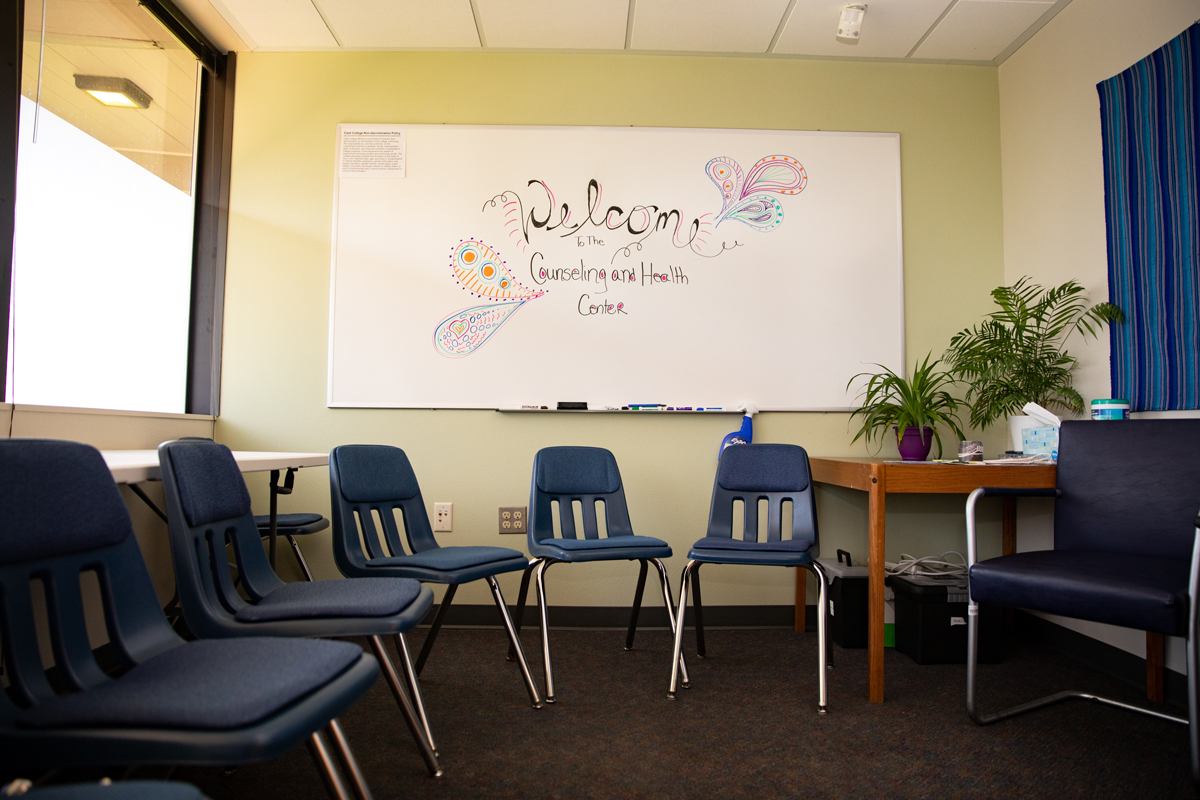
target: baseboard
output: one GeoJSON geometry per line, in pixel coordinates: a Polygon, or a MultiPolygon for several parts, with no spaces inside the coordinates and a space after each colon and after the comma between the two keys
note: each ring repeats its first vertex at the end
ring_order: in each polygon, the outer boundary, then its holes
{"type": "MultiPolygon", "coordinates": [[[[1024,611],[1019,611],[1016,615],[1018,632],[1023,638],[1043,644],[1053,650],[1144,691],[1146,687],[1146,660],[1127,651],[1024,611]]],[[[1187,677],[1170,669],[1164,669],[1164,699],[1167,704],[1186,710],[1187,706],[1187,677]]]]}
{"type": "MultiPolygon", "coordinates": [[[[795,613],[792,605],[703,606],[705,628],[778,628],[793,629],[795,613]]],[[[547,609],[551,628],[627,628],[630,620],[630,609],[626,607],[552,606],[547,609]]],[[[484,628],[501,626],[501,619],[494,605],[451,604],[444,626],[484,628]]],[[[668,628],[667,617],[661,601],[657,606],[644,605],[639,613],[638,627],[643,629],[668,628]]],[[[526,606],[522,623],[523,627],[537,626],[537,605],[531,604],[526,606]]],[[[421,622],[425,625],[430,625],[439,606],[435,605],[421,622]]],[[[810,627],[815,625],[815,606],[808,606],[807,622],[810,627]]],[[[685,625],[693,625],[693,609],[689,607],[685,616],[685,625]]],[[[516,622],[516,608],[509,605],[510,614],[516,622]]]]}

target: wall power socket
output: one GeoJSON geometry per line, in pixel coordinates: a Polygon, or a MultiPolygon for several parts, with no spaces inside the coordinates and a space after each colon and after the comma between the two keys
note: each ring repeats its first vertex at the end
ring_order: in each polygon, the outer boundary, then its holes
{"type": "Polygon", "coordinates": [[[499,533],[504,534],[527,534],[527,507],[499,507],[499,533]]]}
{"type": "Polygon", "coordinates": [[[447,503],[434,503],[434,517],[433,530],[436,532],[451,532],[453,520],[453,503],[445,502],[447,503]]]}

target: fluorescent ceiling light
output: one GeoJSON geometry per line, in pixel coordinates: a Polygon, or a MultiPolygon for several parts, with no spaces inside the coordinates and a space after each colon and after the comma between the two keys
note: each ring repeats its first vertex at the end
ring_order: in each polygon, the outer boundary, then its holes
{"type": "Polygon", "coordinates": [[[74,75],[76,87],[89,94],[106,106],[128,108],[148,108],[152,99],[147,93],[134,83],[126,78],[84,75],[74,75]]]}

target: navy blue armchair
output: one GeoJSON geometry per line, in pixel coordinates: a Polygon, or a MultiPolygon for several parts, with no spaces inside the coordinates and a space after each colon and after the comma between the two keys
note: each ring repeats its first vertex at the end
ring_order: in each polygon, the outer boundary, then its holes
{"type": "Polygon", "coordinates": [[[403,716],[431,775],[442,775],[435,746],[403,634],[417,625],[432,605],[432,591],[409,578],[342,579],[285,583],[275,574],[264,551],[242,475],[229,449],[213,441],[181,440],[162,443],[158,448],[167,512],[173,562],[182,615],[191,632],[202,639],[253,636],[310,637],[367,636],[403,716]],[[402,664],[407,693],[382,641],[384,635],[394,635],[402,664]],[[230,550],[237,570],[236,581],[229,559],[230,550]]]}
{"type": "Polygon", "coordinates": [[[1190,725],[1193,779],[1200,786],[1200,751],[1197,726],[1197,577],[1200,566],[1200,419],[1107,421],[1067,421],[1061,428],[1056,490],[979,488],[967,500],[969,583],[967,711],[976,724],[984,725],[1070,699],[1086,699],[1190,725]],[[1079,691],[1064,691],[990,714],[979,711],[976,704],[979,603],[992,603],[1187,638],[1189,716],[1184,718],[1079,691]],[[1054,549],[1020,553],[977,561],[975,505],[984,496],[1055,496],[1054,549]]]}
{"type": "Polygon", "coordinates": [[[121,496],[100,453],[90,446],[64,441],[14,439],[0,442],[0,642],[8,691],[0,691],[0,766],[6,770],[125,764],[229,765],[272,759],[307,741],[334,797],[347,797],[344,779],[335,765],[325,732],[330,738],[360,797],[371,797],[336,719],[372,686],[378,673],[376,660],[351,643],[270,638],[185,643],[170,626],[158,602],[121,496]],[[102,670],[89,643],[80,579],[84,572],[93,572],[100,589],[105,625],[116,669],[102,670]],[[40,654],[31,581],[42,584],[56,681],[50,682],[40,654]]]}
{"type": "MultiPolygon", "coordinates": [[[[621,478],[614,456],[604,448],[564,446],[543,448],[535,456],[531,487],[528,546],[532,559],[524,574],[518,600],[517,626],[519,630],[531,572],[535,570],[541,624],[547,703],[555,701],[548,628],[548,619],[544,575],[551,564],[622,560],[639,560],[640,567],[625,648],[632,648],[649,563],[655,564],[672,633],[677,628],[667,573],[661,559],[673,555],[669,544],[658,538],[635,535],[631,526],[621,478]],[[574,523],[577,503],[584,530],[579,531],[574,523]],[[598,523],[598,505],[603,509],[604,527],[598,523]]],[[[686,666],[682,664],[685,686],[688,681],[686,666]]]]}
{"type": "MultiPolygon", "coordinates": [[[[703,563],[803,567],[817,575],[819,589],[818,622],[819,696],[818,713],[826,714],[826,579],[816,559],[819,553],[816,507],[807,454],[803,448],[790,444],[749,444],[726,448],[721,454],[715,479],[706,536],[695,542],[688,555],[689,560],[682,574],[679,613],[681,621],[686,609],[690,577],[698,592],[700,567],[703,563]],[[741,537],[735,537],[735,508],[738,502],[742,503],[741,537]],[[764,499],[767,504],[766,525],[760,525],[759,507],[764,499]]],[[[684,625],[680,623],[675,635],[669,697],[676,697],[684,625]]]]}

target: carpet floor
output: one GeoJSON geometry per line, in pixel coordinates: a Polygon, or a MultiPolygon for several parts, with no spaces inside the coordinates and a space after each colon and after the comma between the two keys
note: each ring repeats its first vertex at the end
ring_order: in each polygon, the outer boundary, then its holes
{"type": "MultiPolygon", "coordinates": [[[[670,640],[665,630],[640,631],[634,651],[623,651],[623,631],[552,630],[557,703],[536,711],[529,705],[516,665],[504,660],[506,640],[501,630],[443,629],[420,683],[446,775],[430,779],[383,680],[341,720],[375,798],[631,798],[1054,797],[1158,798],[1195,797],[1189,778],[1187,727],[1078,700],[983,728],[973,725],[964,711],[965,666],[918,666],[901,653],[886,651],[886,703],[867,702],[867,651],[835,648],[837,667],[829,673],[829,714],[817,715],[817,636],[781,630],[709,630],[707,659],[689,658],[693,686],[673,701],[666,697],[670,640]]],[[[1037,645],[1012,644],[1002,664],[981,666],[981,708],[995,709],[1065,688],[1085,689],[1137,704],[1138,691],[1037,645]]],[[[325,798],[324,788],[306,749],[300,748],[283,758],[226,772],[219,769],[179,769],[172,777],[197,784],[214,799],[325,798]]],[[[540,650],[536,630],[522,634],[533,672],[541,685],[540,650]]],[[[414,654],[425,635],[423,628],[408,635],[414,654]]]]}

